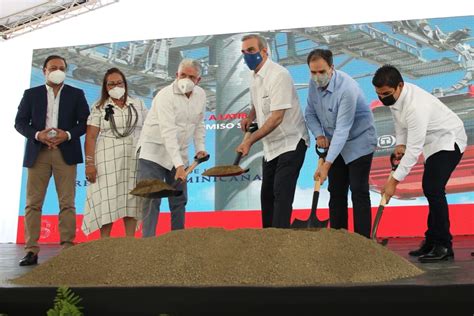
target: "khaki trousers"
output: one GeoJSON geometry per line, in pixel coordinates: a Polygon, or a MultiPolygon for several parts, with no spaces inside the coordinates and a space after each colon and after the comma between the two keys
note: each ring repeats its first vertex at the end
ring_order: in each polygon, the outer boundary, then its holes
{"type": "Polygon", "coordinates": [[[25,252],[30,252],[39,253],[39,248],[38,241],[40,237],[41,229],[41,217],[42,209],[48,185],[51,175],[53,174],[59,202],[59,222],[60,244],[66,247],[72,245],[75,238],[76,226],[75,191],[77,165],[70,165],[66,164],[59,149],[50,149],[43,147],[40,152],[34,165],[28,169],[27,192],[25,214],[25,252]]]}

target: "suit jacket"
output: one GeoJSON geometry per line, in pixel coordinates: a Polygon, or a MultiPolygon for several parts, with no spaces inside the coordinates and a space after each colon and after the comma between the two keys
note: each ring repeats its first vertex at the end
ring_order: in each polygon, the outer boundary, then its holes
{"type": "MultiPolygon", "coordinates": [[[[70,165],[81,163],[83,162],[82,149],[80,138],[86,131],[86,125],[88,116],[90,112],[89,107],[82,90],[65,84],[61,92],[58,114],[58,128],[70,133],[71,139],[62,143],[58,146],[66,163],[70,165]]],[[[27,138],[23,166],[28,168],[33,166],[37,158],[39,152],[43,144],[35,139],[35,133],[45,129],[47,109],[47,91],[45,85],[41,85],[30,89],[25,90],[22,100],[21,100],[15,120],[15,129],[21,134],[27,138]]]]}

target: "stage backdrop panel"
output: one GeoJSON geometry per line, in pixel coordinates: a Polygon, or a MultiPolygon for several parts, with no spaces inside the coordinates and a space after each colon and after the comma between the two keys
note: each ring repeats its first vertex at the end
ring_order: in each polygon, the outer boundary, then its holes
{"type": "MultiPolygon", "coordinates": [[[[381,104],[374,91],[371,80],[376,69],[384,64],[389,63],[399,68],[406,81],[420,86],[439,98],[463,120],[468,134],[468,146],[461,162],[447,185],[448,201],[455,215],[451,222],[454,234],[473,234],[474,182],[474,42],[473,38],[474,16],[429,19],[302,28],[256,32],[267,38],[270,44],[271,58],[288,69],[293,77],[303,111],[305,107],[310,76],[306,62],[307,55],[313,48],[327,48],[333,50],[335,67],[351,75],[360,84],[373,111],[378,137],[378,147],[374,158],[370,179],[372,204],[375,208],[380,200],[380,191],[390,172],[389,156],[395,145],[395,133],[389,109],[381,104]]],[[[187,207],[188,217],[200,220],[188,222],[189,226],[219,225],[226,227],[259,227],[260,198],[262,147],[260,143],[253,147],[249,156],[242,160],[242,166],[250,169],[249,173],[231,178],[212,178],[200,176],[205,169],[215,165],[232,164],[236,149],[242,138],[239,122],[249,109],[249,84],[251,73],[244,63],[240,50],[242,33],[156,39],[41,49],[33,51],[31,86],[45,84],[41,68],[45,58],[52,54],[64,56],[69,64],[66,83],[83,89],[90,106],[99,98],[101,80],[106,70],[116,66],[126,74],[131,95],[143,99],[149,108],[155,94],[174,80],[179,62],[186,57],[198,59],[204,68],[200,85],[207,92],[206,131],[206,148],[212,158],[197,168],[188,178],[189,200],[187,207]]],[[[423,167],[421,158],[406,180],[400,184],[396,197],[391,200],[380,228],[380,235],[422,235],[426,226],[427,203],[422,191],[421,182],[423,167]],[[408,225],[413,229],[399,229],[408,225]]],[[[297,216],[305,216],[311,205],[316,159],[313,138],[298,181],[294,204],[297,216]]],[[[56,234],[52,233],[58,211],[58,204],[53,181],[51,180],[43,209],[44,219],[42,241],[57,240],[56,234]]],[[[78,217],[82,217],[86,194],[87,183],[84,172],[84,164],[79,164],[78,169],[76,203],[78,217]]],[[[23,241],[22,223],[24,214],[27,169],[23,173],[21,199],[19,207],[20,225],[18,241],[23,241]]],[[[319,204],[324,217],[327,213],[329,196],[326,183],[322,186],[319,204]]],[[[163,232],[169,229],[168,219],[161,222],[163,232]]],[[[164,200],[163,211],[168,213],[168,205],[164,200]]]]}

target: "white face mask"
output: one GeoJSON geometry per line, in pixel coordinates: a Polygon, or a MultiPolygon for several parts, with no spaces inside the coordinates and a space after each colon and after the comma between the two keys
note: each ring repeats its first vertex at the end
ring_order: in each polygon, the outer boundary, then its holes
{"type": "Polygon", "coordinates": [[[313,75],[312,79],[313,79],[318,86],[318,87],[322,88],[327,86],[329,84],[330,80],[329,74],[328,73],[324,73],[324,74],[313,75]]]}
{"type": "Polygon", "coordinates": [[[55,84],[60,84],[64,81],[66,76],[65,72],[64,72],[60,70],[54,70],[47,75],[47,80],[55,84]]]}
{"type": "Polygon", "coordinates": [[[125,93],[125,88],[117,86],[112,89],[108,91],[110,97],[112,97],[114,99],[118,99],[122,98],[122,97],[125,93]]]}
{"type": "Polygon", "coordinates": [[[193,81],[192,81],[188,78],[182,78],[184,79],[180,79],[177,81],[178,87],[183,94],[189,93],[189,92],[193,91],[193,89],[195,85],[193,81]]]}

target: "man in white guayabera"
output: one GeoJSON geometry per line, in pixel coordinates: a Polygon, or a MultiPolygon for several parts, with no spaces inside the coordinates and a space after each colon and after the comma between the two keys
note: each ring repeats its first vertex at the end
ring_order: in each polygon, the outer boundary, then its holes
{"type": "MultiPolygon", "coordinates": [[[[201,66],[198,61],[190,59],[183,59],[179,65],[175,81],[161,90],[153,99],[152,106],[146,118],[137,148],[139,152],[138,174],[137,181],[145,179],[160,179],[171,185],[176,179],[181,179],[176,188],[184,193],[179,196],[173,196],[168,198],[171,215],[171,230],[184,229],[185,225],[185,208],[187,201],[187,189],[185,167],[189,163],[188,152],[189,143],[193,140],[197,158],[201,158],[207,155],[205,148],[205,131],[204,118],[206,103],[206,93],[198,84],[201,78],[201,66]]],[[[143,206],[143,237],[155,236],[159,216],[161,199],[144,199],[143,206]]]]}

